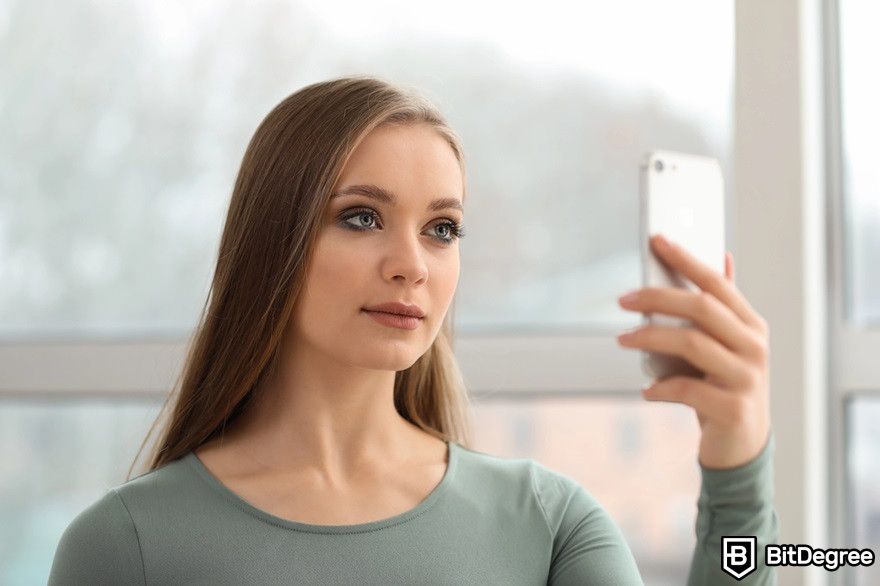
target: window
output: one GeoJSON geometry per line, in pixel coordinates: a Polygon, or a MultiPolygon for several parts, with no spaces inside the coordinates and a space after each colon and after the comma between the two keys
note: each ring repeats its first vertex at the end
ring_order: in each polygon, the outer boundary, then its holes
{"type": "Polygon", "coordinates": [[[294,3],[271,0],[256,5],[228,1],[196,5],[134,2],[107,5],[75,1],[48,17],[41,2],[13,2],[14,30],[40,30],[40,35],[10,34],[0,39],[15,76],[3,103],[11,131],[1,138],[11,154],[2,203],[18,220],[0,225],[0,260],[5,268],[0,336],[184,336],[194,325],[207,291],[228,200],[245,145],[261,119],[281,98],[309,82],[341,74],[370,72],[417,86],[436,101],[463,138],[469,165],[469,238],[462,242],[462,274],[456,306],[464,329],[616,328],[633,322],[632,315],[617,308],[616,295],[638,285],[638,163],[646,150],[661,147],[717,156],[729,171],[731,154],[732,2],[709,6],[696,1],[591,3],[576,6],[556,0],[536,11],[503,3],[448,2],[428,19],[404,1],[387,1],[382,9],[347,1],[294,3]]]}
{"type": "Polygon", "coordinates": [[[880,168],[876,160],[876,135],[880,126],[880,112],[876,109],[880,99],[880,86],[876,85],[871,56],[876,55],[880,47],[873,25],[880,16],[880,7],[875,3],[840,0],[840,88],[842,155],[843,161],[842,177],[845,200],[845,230],[847,267],[846,282],[847,288],[846,313],[855,324],[880,324],[880,272],[876,269],[880,264],[880,168]]]}
{"type": "MultiPolygon", "coordinates": [[[[876,366],[877,349],[880,345],[880,273],[876,268],[880,263],[880,173],[873,160],[880,121],[876,108],[879,93],[870,57],[880,51],[880,41],[869,26],[880,16],[880,8],[874,3],[837,0],[829,3],[828,43],[829,138],[834,147],[829,156],[829,190],[833,198],[835,241],[839,243],[833,257],[836,264],[833,306],[832,343],[836,350],[833,386],[835,406],[840,414],[835,424],[835,437],[841,437],[843,487],[838,492],[837,509],[842,521],[837,532],[838,541],[852,547],[880,549],[880,496],[876,462],[880,453],[880,427],[877,423],[880,403],[880,375],[876,366]]],[[[849,569],[844,572],[845,584],[859,586],[876,583],[880,578],[880,570],[876,564],[869,568],[849,569]]]]}
{"type": "MultiPolygon", "coordinates": [[[[880,542],[880,471],[877,466],[880,459],[880,394],[876,393],[870,396],[855,397],[847,404],[848,443],[849,447],[848,470],[850,481],[850,491],[848,498],[853,540],[857,547],[871,547],[877,553],[880,542]]],[[[876,583],[880,575],[875,566],[858,570],[856,585],[876,583]]]]}

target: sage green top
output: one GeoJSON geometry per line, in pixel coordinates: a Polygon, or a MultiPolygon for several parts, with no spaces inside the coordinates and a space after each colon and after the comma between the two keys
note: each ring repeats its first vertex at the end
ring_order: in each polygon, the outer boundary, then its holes
{"type": "MultiPolygon", "coordinates": [[[[575,480],[530,459],[506,459],[471,450],[450,441],[447,471],[435,489],[415,508],[393,517],[357,525],[316,525],[281,519],[251,505],[216,479],[193,452],[111,489],[72,520],[59,541],[49,579],[49,585],[150,584],[370,584],[639,585],[643,583],[635,560],[619,528],[598,501],[575,480]]],[[[725,470],[701,469],[702,478],[696,525],[696,544],[689,570],[688,584],[775,584],[775,569],[763,564],[764,544],[777,540],[778,523],[773,504],[772,461],[774,442],[773,435],[757,458],[739,467],[725,470]],[[721,571],[721,536],[757,536],[758,569],[739,582],[721,571]]],[[[645,490],[662,478],[645,479],[645,490]]]]}

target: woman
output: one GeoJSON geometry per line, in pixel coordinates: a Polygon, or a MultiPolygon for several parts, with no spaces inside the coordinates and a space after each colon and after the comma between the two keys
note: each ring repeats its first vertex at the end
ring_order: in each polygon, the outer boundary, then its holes
{"type": "MultiPolygon", "coordinates": [[[[642,584],[637,566],[617,526],[598,502],[572,479],[528,459],[506,460],[468,449],[466,392],[453,356],[451,306],[458,280],[465,190],[464,162],[460,142],[431,104],[413,92],[373,77],[347,77],[309,85],[285,99],[266,116],[249,144],[232,195],[210,296],[147,472],[111,490],[72,521],[59,542],[49,584],[90,583],[543,584],[642,584]]],[[[626,345],[683,355],[708,373],[706,379],[657,383],[646,398],[687,403],[697,411],[703,433],[699,453],[703,477],[695,551],[689,578],[694,585],[732,581],[719,567],[721,535],[757,535],[760,544],[774,540],[778,526],[771,497],[772,451],[767,390],[767,327],[732,284],[732,260],[728,258],[726,280],[679,250],[657,252],[701,287],[705,294],[650,289],[629,309],[689,316],[705,327],[705,335],[660,329],[638,332],[626,345]]],[[[762,563],[749,579],[772,580],[762,563]]]]}

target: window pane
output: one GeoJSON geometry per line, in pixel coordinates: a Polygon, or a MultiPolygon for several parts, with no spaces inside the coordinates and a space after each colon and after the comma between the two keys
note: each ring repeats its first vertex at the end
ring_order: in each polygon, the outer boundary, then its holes
{"type": "Polygon", "coordinates": [[[0,443],[3,447],[3,456],[0,460],[0,549],[0,584],[45,584],[61,534],[73,518],[112,487],[123,483],[134,456],[161,406],[160,401],[78,400],[52,402],[5,400],[0,403],[0,443]]]}
{"type": "Polygon", "coordinates": [[[474,403],[474,449],[503,457],[532,458],[575,479],[602,504],[621,528],[634,555],[645,583],[655,585],[681,585],[686,581],[690,560],[696,540],[694,527],[700,486],[700,475],[697,457],[699,427],[693,411],[680,405],[644,402],[640,399],[626,400],[574,397],[530,400],[485,400],[474,403]]]}
{"type": "Polygon", "coordinates": [[[615,296],[638,285],[638,162],[647,149],[666,148],[716,156],[730,169],[733,4],[684,0],[569,3],[555,0],[541,6],[451,1],[425,19],[420,6],[401,0],[376,5],[349,1],[164,3],[12,0],[4,11],[9,20],[0,39],[0,86],[3,91],[0,185],[0,335],[38,332],[74,334],[156,332],[185,336],[194,324],[207,292],[228,200],[244,148],[260,120],[281,98],[308,83],[344,74],[371,73],[418,87],[435,100],[464,140],[469,169],[468,236],[462,243],[462,273],[455,311],[463,328],[540,326],[591,327],[638,323],[635,316],[618,308],[615,296]]]}
{"type": "Polygon", "coordinates": [[[877,162],[876,136],[880,125],[880,112],[876,106],[880,101],[880,86],[876,82],[876,55],[880,53],[880,40],[876,33],[876,23],[880,17],[880,3],[839,0],[840,8],[841,98],[844,194],[845,198],[845,227],[847,270],[847,316],[857,324],[880,323],[880,247],[880,166],[877,162]]]}
{"type": "MultiPolygon", "coordinates": [[[[880,469],[877,464],[880,460],[880,394],[855,398],[847,403],[848,427],[848,484],[850,490],[848,510],[851,516],[849,520],[853,542],[849,547],[871,547],[877,555],[880,551],[880,469]]],[[[845,569],[855,578],[855,582],[847,582],[859,586],[866,586],[880,583],[880,566],[876,563],[869,568],[845,569]]]]}

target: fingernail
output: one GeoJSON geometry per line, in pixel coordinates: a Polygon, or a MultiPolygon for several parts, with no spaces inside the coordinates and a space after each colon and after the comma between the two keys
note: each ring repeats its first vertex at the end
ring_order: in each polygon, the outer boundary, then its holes
{"type": "Polygon", "coordinates": [[[622,303],[631,303],[635,301],[640,297],[637,290],[626,293],[618,299],[622,303]]]}
{"type": "Polygon", "coordinates": [[[625,331],[618,334],[617,339],[620,341],[625,341],[632,340],[635,336],[636,332],[641,328],[636,327],[625,331]]]}

